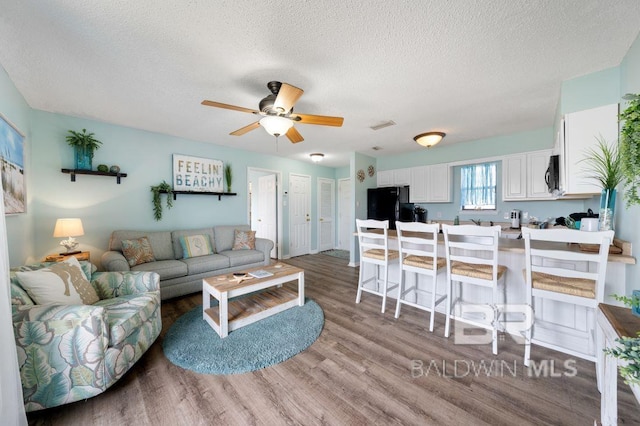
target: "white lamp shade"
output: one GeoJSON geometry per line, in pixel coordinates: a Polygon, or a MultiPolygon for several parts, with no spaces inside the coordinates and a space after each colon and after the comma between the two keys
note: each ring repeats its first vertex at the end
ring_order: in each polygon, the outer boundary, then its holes
{"type": "Polygon", "coordinates": [[[293,126],[293,121],[289,119],[283,117],[277,116],[266,116],[259,121],[259,123],[270,135],[274,136],[278,136],[286,134],[289,129],[293,126]]]}
{"type": "Polygon", "coordinates": [[[438,132],[428,132],[415,136],[414,139],[419,145],[426,147],[430,147],[435,145],[441,141],[444,137],[446,133],[438,132]]]}
{"type": "Polygon", "coordinates": [[[71,237],[84,235],[83,225],[80,218],[62,218],[61,219],[57,219],[54,230],[53,237],[71,237]]]}

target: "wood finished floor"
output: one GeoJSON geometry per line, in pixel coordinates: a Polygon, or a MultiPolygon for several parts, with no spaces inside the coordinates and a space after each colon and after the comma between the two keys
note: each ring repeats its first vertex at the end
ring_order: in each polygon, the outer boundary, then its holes
{"type": "MultiPolygon", "coordinates": [[[[202,375],[174,366],[163,356],[162,343],[164,335],[177,318],[202,302],[200,293],[164,302],[162,306],[163,330],[159,338],[142,358],[123,378],[104,393],[88,400],[29,414],[29,424],[76,425],[197,425],[358,424],[537,425],[547,424],[586,425],[599,418],[600,395],[596,388],[595,369],[592,363],[576,360],[576,377],[562,376],[569,356],[534,345],[531,359],[552,362],[559,377],[531,378],[522,364],[523,348],[508,337],[500,342],[498,356],[492,356],[490,345],[474,346],[453,345],[453,337],[444,339],[444,317],[437,314],[434,333],[428,332],[428,313],[405,306],[399,319],[394,319],[395,300],[389,300],[386,313],[380,314],[381,298],[365,293],[361,304],[355,304],[358,268],[347,267],[347,261],[318,253],[286,261],[305,270],[306,295],[319,303],[325,313],[325,325],[319,339],[307,350],[281,364],[251,373],[225,376],[202,375]],[[424,374],[412,366],[413,360],[423,363],[424,374]]],[[[620,384],[619,401],[619,424],[638,424],[640,409],[627,388],[620,384]]]]}

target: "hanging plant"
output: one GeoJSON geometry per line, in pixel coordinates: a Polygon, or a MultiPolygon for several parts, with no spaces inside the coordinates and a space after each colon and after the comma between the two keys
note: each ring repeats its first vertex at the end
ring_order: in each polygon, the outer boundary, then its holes
{"type": "Polygon", "coordinates": [[[640,204],[639,185],[640,187],[640,95],[627,94],[623,98],[630,101],[627,107],[620,115],[620,121],[625,120],[621,130],[621,137],[619,150],[621,159],[621,165],[625,183],[625,195],[627,207],[634,205],[640,204]]]}
{"type": "Polygon", "coordinates": [[[162,218],[162,205],[160,193],[167,193],[166,204],[167,209],[170,209],[173,205],[173,193],[172,188],[167,182],[163,180],[161,184],[155,186],[151,186],[151,191],[153,195],[152,201],[153,205],[154,217],[156,221],[160,221],[162,218]]]}

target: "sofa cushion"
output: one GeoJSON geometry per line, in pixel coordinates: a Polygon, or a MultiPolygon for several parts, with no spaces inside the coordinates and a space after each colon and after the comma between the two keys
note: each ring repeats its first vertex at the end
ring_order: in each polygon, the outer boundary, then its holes
{"type": "Polygon", "coordinates": [[[146,236],[148,239],[154,254],[156,260],[164,260],[175,259],[171,238],[171,232],[167,231],[157,231],[153,232],[141,231],[135,231],[119,230],[112,233],[109,244],[109,250],[119,251],[122,252],[122,240],[128,240],[140,238],[146,236]]]}
{"type": "Polygon", "coordinates": [[[87,279],[78,261],[75,257],[71,257],[62,262],[55,263],[46,268],[25,272],[21,271],[15,272],[21,286],[37,304],[65,304],[69,305],[92,304],[100,300],[96,292],[87,279]]]}
{"type": "Polygon", "coordinates": [[[189,275],[193,275],[217,270],[227,268],[231,265],[228,257],[218,254],[211,254],[213,255],[195,257],[181,260],[187,265],[189,275]]]}
{"type": "Polygon", "coordinates": [[[216,253],[220,253],[224,251],[231,250],[233,246],[234,242],[235,234],[235,230],[242,230],[249,231],[251,230],[249,225],[226,225],[224,226],[218,226],[214,227],[215,245],[215,249],[216,253]]]}
{"type": "Polygon", "coordinates": [[[255,231],[248,231],[235,229],[234,234],[234,244],[231,250],[255,250],[255,231]]]}
{"type": "Polygon", "coordinates": [[[154,313],[158,307],[158,298],[157,293],[145,293],[121,296],[115,298],[102,300],[94,305],[104,307],[106,312],[109,331],[109,346],[112,347],[116,346],[123,342],[131,333],[139,329],[154,313]]]}
{"type": "Polygon", "coordinates": [[[180,243],[182,247],[183,253],[183,258],[187,259],[189,258],[210,255],[214,254],[210,242],[210,238],[208,235],[198,234],[200,235],[184,236],[180,237],[180,243]]]}
{"type": "Polygon", "coordinates": [[[260,251],[254,250],[228,250],[219,254],[229,257],[230,267],[240,266],[264,261],[264,253],[260,251]]]}
{"type": "Polygon", "coordinates": [[[183,237],[201,235],[205,235],[209,237],[209,241],[213,252],[209,254],[215,253],[214,237],[213,228],[200,228],[202,229],[184,230],[180,230],[171,232],[174,253],[175,255],[174,259],[180,259],[184,257],[183,248],[181,244],[181,238],[183,237]]]}
{"type": "Polygon", "coordinates": [[[148,239],[146,236],[132,240],[121,240],[123,254],[127,261],[130,267],[146,263],[153,262],[156,260],[148,239]]]}
{"type": "Polygon", "coordinates": [[[185,276],[188,274],[187,266],[183,261],[177,260],[164,260],[160,261],[152,262],[135,266],[130,269],[133,271],[144,271],[155,272],[160,275],[160,280],[164,280],[174,278],[185,276]]]}

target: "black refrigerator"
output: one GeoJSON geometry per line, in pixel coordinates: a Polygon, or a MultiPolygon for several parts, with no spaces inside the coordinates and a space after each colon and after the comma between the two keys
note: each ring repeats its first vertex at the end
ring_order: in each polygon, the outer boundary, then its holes
{"type": "Polygon", "coordinates": [[[409,186],[402,187],[393,187],[369,188],[367,196],[367,219],[389,220],[389,229],[396,229],[395,224],[396,220],[407,222],[414,221],[414,205],[409,202],[409,186]]]}

